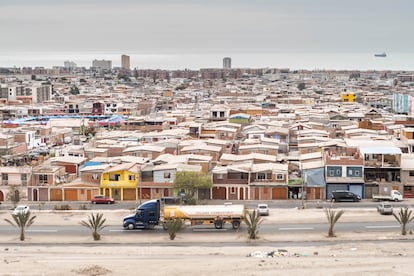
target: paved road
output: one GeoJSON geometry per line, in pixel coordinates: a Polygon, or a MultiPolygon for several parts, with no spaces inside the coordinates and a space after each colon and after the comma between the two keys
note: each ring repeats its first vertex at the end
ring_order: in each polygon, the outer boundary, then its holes
{"type": "MultiPolygon", "coordinates": [[[[260,226],[260,232],[264,234],[281,233],[321,233],[319,234],[326,233],[328,229],[328,223],[282,223],[265,223],[260,226]]],[[[372,222],[348,222],[342,223],[338,222],[335,227],[335,232],[370,232],[374,231],[387,232],[398,232],[400,227],[400,226],[394,218],[390,219],[390,221],[372,222]]],[[[50,226],[33,225],[26,231],[34,235],[39,234],[43,235],[49,233],[57,236],[62,235],[81,235],[90,233],[90,230],[79,225],[55,226],[50,226]]],[[[213,225],[187,227],[181,232],[188,233],[226,233],[230,234],[242,231],[246,231],[245,226],[243,223],[239,231],[231,229],[231,225],[225,225],[224,229],[215,229],[213,225]]],[[[107,226],[102,232],[103,234],[118,235],[129,235],[132,233],[142,232],[146,234],[153,234],[166,233],[160,226],[153,230],[125,230],[120,226],[107,226]]],[[[16,229],[10,225],[0,225],[0,235],[16,235],[16,229]]]]}

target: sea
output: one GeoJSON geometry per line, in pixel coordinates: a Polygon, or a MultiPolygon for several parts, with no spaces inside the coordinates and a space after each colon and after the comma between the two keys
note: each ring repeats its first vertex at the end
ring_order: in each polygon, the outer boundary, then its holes
{"type": "Polygon", "coordinates": [[[327,53],[317,52],[290,52],[282,53],[278,52],[266,53],[193,53],[189,54],[159,53],[134,53],[110,51],[68,52],[57,52],[22,51],[18,52],[0,52],[0,67],[7,68],[37,67],[52,68],[56,66],[63,66],[65,61],[72,61],[76,63],[78,67],[83,67],[87,68],[92,67],[92,60],[111,60],[113,68],[121,66],[121,55],[125,54],[130,56],[131,69],[135,68],[140,69],[191,70],[198,70],[204,68],[223,68],[223,57],[231,57],[231,68],[287,68],[293,70],[374,70],[414,71],[414,53],[388,52],[386,57],[375,57],[375,52],[355,53],[335,53],[331,52],[327,53]]]}

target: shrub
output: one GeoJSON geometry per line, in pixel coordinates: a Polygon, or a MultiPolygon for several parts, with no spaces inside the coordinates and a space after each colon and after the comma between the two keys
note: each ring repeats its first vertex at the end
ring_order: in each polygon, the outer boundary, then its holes
{"type": "Polygon", "coordinates": [[[246,214],[244,218],[244,222],[246,223],[248,232],[248,238],[253,240],[258,238],[259,225],[262,223],[263,219],[260,215],[256,210],[251,211],[246,210],[246,214]]]}
{"type": "Polygon", "coordinates": [[[92,213],[88,218],[88,220],[86,221],[81,221],[80,224],[90,229],[92,233],[93,238],[95,241],[100,240],[101,236],[99,232],[104,228],[107,226],[105,224],[106,220],[101,212],[96,214],[92,213]]]}
{"type": "Polygon", "coordinates": [[[68,204],[59,204],[54,206],[54,210],[72,210],[72,207],[68,204]]]}
{"type": "Polygon", "coordinates": [[[166,220],[164,223],[164,227],[168,232],[170,239],[170,240],[174,240],[176,236],[176,233],[180,231],[183,228],[184,224],[183,220],[179,218],[173,218],[166,220]]]}

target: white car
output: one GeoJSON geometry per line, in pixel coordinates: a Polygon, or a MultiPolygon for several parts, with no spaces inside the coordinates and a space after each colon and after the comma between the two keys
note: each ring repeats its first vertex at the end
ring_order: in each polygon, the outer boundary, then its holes
{"type": "Polygon", "coordinates": [[[387,215],[392,215],[393,211],[393,208],[391,204],[387,202],[382,202],[377,206],[377,210],[380,214],[387,215]]]}
{"type": "Polygon", "coordinates": [[[24,205],[20,205],[18,206],[13,210],[13,214],[16,215],[23,213],[24,214],[29,212],[30,210],[29,206],[24,205]]]}
{"type": "Polygon", "coordinates": [[[268,216],[270,212],[270,210],[268,206],[268,204],[258,204],[257,209],[258,214],[261,216],[268,216]]]}

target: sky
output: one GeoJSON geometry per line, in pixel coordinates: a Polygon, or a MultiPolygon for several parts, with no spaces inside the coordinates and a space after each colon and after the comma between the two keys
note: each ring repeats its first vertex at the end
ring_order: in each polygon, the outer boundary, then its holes
{"type": "Polygon", "coordinates": [[[412,29],[414,25],[414,1],[409,0],[241,0],[56,0],[0,0],[0,34],[1,38],[0,51],[4,53],[15,51],[64,51],[68,52],[109,51],[174,54],[189,53],[213,53],[217,52],[238,53],[299,52],[412,52],[414,44],[412,29]]]}
{"type": "Polygon", "coordinates": [[[131,55],[131,68],[170,69],[180,69],[217,68],[222,66],[222,57],[231,56],[233,68],[250,67],[278,67],[302,69],[395,69],[413,70],[414,48],[414,38],[412,34],[414,0],[0,0],[0,67],[44,66],[49,68],[58,65],[62,66],[65,60],[75,61],[78,66],[90,67],[93,59],[108,59],[113,61],[113,66],[120,66],[120,54],[131,55]],[[374,53],[387,52],[387,59],[374,59],[374,53]]]}

